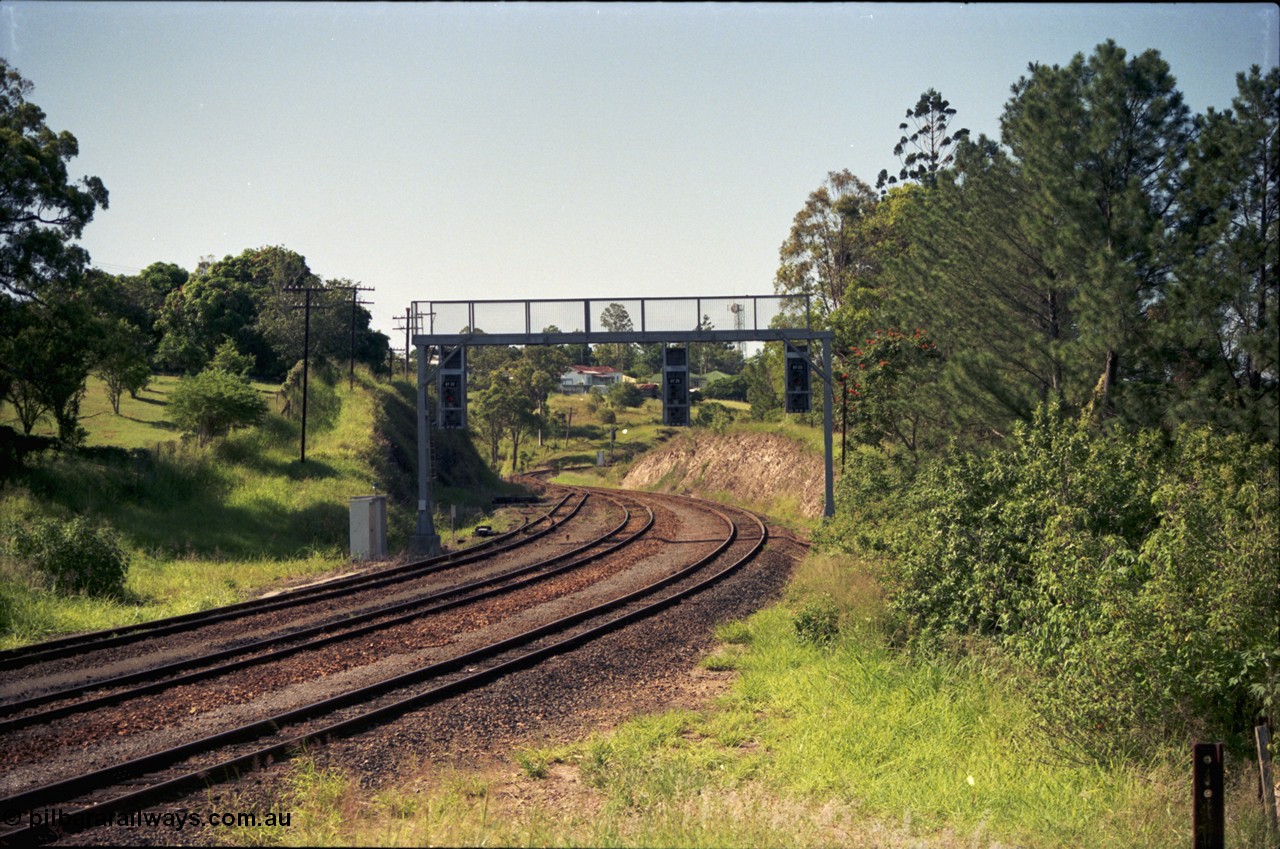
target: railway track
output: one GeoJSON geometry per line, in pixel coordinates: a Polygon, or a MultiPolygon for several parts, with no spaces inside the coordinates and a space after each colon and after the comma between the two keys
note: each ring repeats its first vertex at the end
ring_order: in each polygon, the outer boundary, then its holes
{"type": "Polygon", "coordinates": [[[554,532],[565,531],[567,542],[596,540],[600,533],[580,516],[587,494],[570,492],[535,520],[478,551],[473,548],[445,557],[425,560],[308,587],[251,602],[124,629],[124,633],[102,632],[29,647],[22,652],[9,652],[7,666],[20,674],[6,675],[0,665],[0,720],[54,698],[59,692],[69,696],[111,683],[123,684],[131,674],[154,677],[156,668],[175,669],[200,665],[204,657],[215,653],[225,658],[310,633],[335,632],[386,613],[398,603],[403,608],[440,589],[448,588],[486,574],[500,574],[504,568],[528,564],[531,544],[554,532]]]}
{"type": "Polygon", "coordinates": [[[223,607],[52,640],[0,652],[0,670],[14,669],[63,657],[73,656],[153,638],[160,635],[191,630],[195,627],[318,602],[369,589],[376,589],[473,562],[494,552],[519,546],[553,530],[580,510],[585,500],[569,491],[544,514],[531,522],[527,521],[518,528],[462,550],[385,569],[345,577],[223,607]],[[546,526],[538,530],[532,529],[539,524],[546,526]]]}
{"type": "Polygon", "coordinates": [[[384,605],[338,620],[240,644],[234,647],[166,663],[130,673],[69,686],[0,705],[0,737],[23,728],[40,725],[84,711],[110,705],[295,655],[397,626],[422,617],[527,587],[591,562],[631,542],[645,532],[653,523],[652,511],[647,511],[634,523],[632,512],[624,509],[621,521],[602,535],[565,552],[487,577],[459,583],[391,604],[384,605]],[[88,693],[103,690],[110,691],[91,698],[78,699],[88,693]]]}
{"type": "Polygon", "coordinates": [[[218,660],[164,681],[143,680],[91,697],[52,692],[11,710],[8,722],[0,722],[0,741],[32,749],[24,734],[71,734],[74,726],[59,728],[60,723],[91,722],[100,713],[208,678],[213,680],[248,666],[277,669],[283,658],[362,639],[372,632],[391,633],[413,621],[429,621],[447,611],[475,611],[496,599],[506,599],[494,627],[478,630],[484,639],[450,642],[447,651],[421,654],[412,665],[358,686],[343,686],[322,698],[236,724],[219,724],[216,732],[127,756],[117,753],[95,768],[33,781],[41,770],[22,765],[0,784],[0,811],[36,811],[57,805],[61,815],[55,826],[31,822],[0,835],[0,844],[39,842],[100,823],[121,811],[132,810],[282,758],[307,745],[350,734],[484,684],[517,669],[526,668],[652,614],[722,579],[755,556],[768,538],[760,519],[743,511],[664,496],[628,494],[605,490],[577,490],[559,505],[594,500],[615,505],[614,520],[598,537],[518,568],[456,584],[331,634],[317,630],[228,661],[218,660]],[[509,602],[522,593],[535,593],[526,605],[509,602]]]}

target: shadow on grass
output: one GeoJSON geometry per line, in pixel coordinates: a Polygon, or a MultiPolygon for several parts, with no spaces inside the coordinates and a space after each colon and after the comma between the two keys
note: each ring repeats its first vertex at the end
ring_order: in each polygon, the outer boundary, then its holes
{"type": "Polygon", "coordinates": [[[338,476],[337,470],[327,463],[310,458],[303,462],[299,460],[293,460],[286,464],[276,464],[292,481],[325,479],[338,476]]]}
{"type": "Polygon", "coordinates": [[[251,470],[270,476],[287,478],[293,481],[312,480],[320,480],[338,476],[338,471],[329,463],[309,457],[302,463],[300,453],[288,458],[273,457],[254,452],[220,452],[220,458],[251,470]]]}
{"type": "Polygon", "coordinates": [[[123,505],[112,518],[114,526],[138,548],[180,556],[201,556],[250,559],[259,557],[280,558],[303,556],[313,550],[346,545],[349,528],[348,504],[342,503],[315,504],[299,509],[266,500],[259,500],[246,505],[229,506],[215,497],[198,497],[165,515],[136,504],[123,505]]]}
{"type": "Polygon", "coordinates": [[[179,428],[173,423],[166,420],[153,420],[137,418],[121,413],[120,417],[136,423],[146,425],[158,429],[170,431],[175,431],[179,428]]]}
{"type": "MultiPolygon", "coordinates": [[[[73,456],[57,457],[20,475],[30,491],[65,515],[85,514],[109,523],[135,547],[172,556],[255,557],[294,557],[312,550],[346,545],[349,529],[348,504],[344,501],[299,508],[279,503],[269,496],[232,506],[225,503],[229,485],[217,461],[195,462],[159,457],[149,451],[108,446],[82,448],[73,456]]],[[[254,464],[275,475],[286,488],[302,481],[338,477],[338,472],[328,463],[309,459],[305,465],[294,460],[262,461],[254,464]]]]}

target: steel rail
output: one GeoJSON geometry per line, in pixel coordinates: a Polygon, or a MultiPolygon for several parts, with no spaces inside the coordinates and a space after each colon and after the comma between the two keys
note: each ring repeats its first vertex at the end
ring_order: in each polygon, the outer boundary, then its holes
{"type": "MultiPolygon", "coordinates": [[[[729,525],[729,535],[717,548],[694,563],[642,588],[482,648],[366,687],[186,744],[0,799],[0,807],[13,811],[31,810],[105,789],[165,769],[201,753],[271,734],[279,735],[284,728],[391,691],[436,677],[551,635],[624,606],[685,579],[726,552],[738,537],[738,526],[719,508],[701,501],[702,508],[717,515],[729,525]]],[[[753,559],[768,540],[767,528],[757,515],[737,510],[756,524],[760,535],[746,552],[713,574],[675,592],[589,628],[435,687],[205,767],[200,767],[72,812],[59,822],[90,827],[105,814],[139,807],[158,799],[229,777],[291,754],[307,744],[342,736],[464,691],[573,648],[654,613],[713,584],[753,559]]],[[[50,841],[70,831],[45,825],[30,825],[0,834],[0,845],[50,841]]]]}
{"type": "MultiPolygon", "coordinates": [[[[396,566],[296,588],[271,595],[210,609],[64,637],[0,651],[0,669],[21,665],[27,658],[38,654],[42,660],[74,653],[70,651],[54,652],[61,649],[94,650],[111,638],[146,631],[149,636],[155,628],[234,617],[227,614],[243,612],[248,615],[285,606],[281,602],[329,592],[335,589],[358,589],[362,582],[376,587],[384,578],[418,570],[436,571],[471,561],[466,558],[507,541],[522,533],[527,533],[530,526],[550,519],[574,494],[569,492],[543,515],[531,522],[527,520],[519,527],[461,550],[396,566]]],[[[512,546],[503,546],[498,550],[509,550],[512,546]]]]}
{"type": "MultiPolygon", "coordinates": [[[[569,551],[489,577],[450,587],[413,599],[394,603],[336,622],[331,622],[139,671],[63,689],[0,705],[0,715],[10,715],[108,687],[130,687],[121,691],[0,721],[0,735],[46,722],[246,668],[400,625],[421,617],[515,591],[591,563],[635,541],[651,528],[655,520],[651,508],[645,507],[644,525],[626,537],[606,546],[606,541],[622,532],[631,521],[632,512],[621,504],[623,520],[600,536],[569,551]],[[210,663],[215,665],[159,681],[155,678],[210,663]],[[266,652],[222,663],[216,662],[262,650],[266,652]]],[[[617,504],[616,498],[603,497],[617,504]]]]}
{"type": "Polygon", "coordinates": [[[47,641],[0,652],[0,670],[18,668],[83,652],[115,647],[159,635],[179,632],[227,620],[308,604],[405,581],[470,563],[497,553],[513,550],[545,535],[575,516],[586,501],[581,499],[567,515],[557,521],[549,518],[573,496],[572,491],[541,518],[479,545],[456,552],[368,573],[302,587],[275,595],[196,612],[47,641]],[[528,526],[546,520],[548,527],[528,533],[528,526]],[[523,533],[523,538],[513,539],[523,533]]]}

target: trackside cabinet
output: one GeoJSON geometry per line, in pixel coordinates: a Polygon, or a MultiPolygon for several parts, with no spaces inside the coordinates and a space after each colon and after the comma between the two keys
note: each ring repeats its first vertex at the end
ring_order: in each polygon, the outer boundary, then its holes
{"type": "Polygon", "coordinates": [[[362,496],[352,498],[350,505],[350,547],[352,560],[382,560],[387,558],[386,496],[362,496]]]}

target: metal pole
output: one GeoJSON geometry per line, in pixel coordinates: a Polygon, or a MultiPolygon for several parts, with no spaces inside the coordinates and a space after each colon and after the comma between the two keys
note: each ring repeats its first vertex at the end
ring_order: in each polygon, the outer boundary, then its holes
{"type": "Polygon", "coordinates": [[[824,442],[825,464],[825,499],[824,516],[828,518],[834,517],[835,513],[834,493],[832,415],[833,407],[833,396],[831,364],[831,338],[825,337],[822,341],[822,348],[824,379],[824,442]]]}
{"type": "Polygon", "coordinates": [[[417,555],[434,556],[440,553],[440,540],[434,529],[432,500],[429,483],[430,471],[430,450],[431,428],[427,415],[427,351],[425,345],[418,345],[418,383],[417,406],[418,428],[418,491],[419,495],[416,531],[412,548],[417,555]]]}

